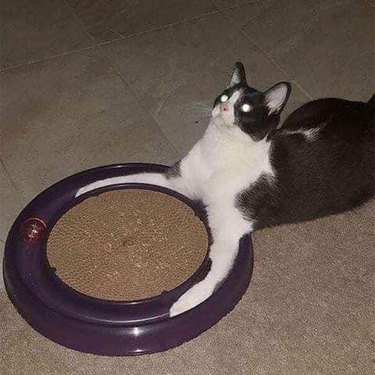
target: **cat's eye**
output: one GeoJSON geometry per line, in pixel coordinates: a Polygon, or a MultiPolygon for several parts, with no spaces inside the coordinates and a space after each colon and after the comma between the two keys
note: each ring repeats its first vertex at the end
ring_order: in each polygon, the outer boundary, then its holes
{"type": "Polygon", "coordinates": [[[221,103],[222,102],[226,102],[229,98],[227,95],[223,94],[220,98],[221,103]]]}
{"type": "Polygon", "coordinates": [[[251,110],[251,106],[248,104],[244,104],[241,106],[241,110],[244,112],[250,112],[251,110]]]}

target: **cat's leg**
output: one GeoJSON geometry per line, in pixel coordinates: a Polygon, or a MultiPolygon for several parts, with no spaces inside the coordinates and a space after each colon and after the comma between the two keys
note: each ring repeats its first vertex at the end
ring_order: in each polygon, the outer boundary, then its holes
{"type": "Polygon", "coordinates": [[[239,241],[243,235],[252,231],[252,223],[244,219],[238,209],[232,205],[221,205],[208,206],[208,220],[213,238],[213,243],[210,249],[211,268],[206,277],[200,282],[196,284],[178,299],[171,308],[170,312],[170,316],[175,316],[193,308],[211,296],[218,284],[225,279],[231,269],[238,252],[239,241]]]}
{"type": "Polygon", "coordinates": [[[169,168],[165,173],[140,173],[138,174],[114,177],[96,181],[85,186],[79,189],[74,197],[77,197],[87,192],[95,190],[102,187],[119,184],[130,183],[142,183],[155,185],[171,189],[180,193],[190,198],[196,198],[188,182],[185,180],[180,171],[180,167],[181,163],[180,162],[169,168]]]}

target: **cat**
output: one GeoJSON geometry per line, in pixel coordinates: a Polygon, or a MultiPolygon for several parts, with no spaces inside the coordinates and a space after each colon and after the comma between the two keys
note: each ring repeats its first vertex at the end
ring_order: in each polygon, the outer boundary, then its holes
{"type": "Polygon", "coordinates": [[[193,200],[201,200],[206,207],[213,242],[210,248],[211,268],[205,278],[196,284],[178,299],[170,308],[170,316],[176,316],[196,306],[205,300],[214,292],[215,288],[228,274],[236,256],[240,237],[255,230],[285,223],[299,222],[337,213],[356,207],[374,196],[374,96],[368,103],[356,102],[333,98],[315,100],[304,105],[291,114],[280,128],[280,115],[288,100],[292,86],[287,82],[281,82],[262,92],[247,85],[244,65],[238,62],[235,66],[229,85],[215,100],[209,124],[204,135],[184,158],[167,170],[164,174],[148,173],[105,179],[88,185],[78,190],[76,196],[103,186],[132,182],[148,183],[165,187],[177,191],[193,200]]]}

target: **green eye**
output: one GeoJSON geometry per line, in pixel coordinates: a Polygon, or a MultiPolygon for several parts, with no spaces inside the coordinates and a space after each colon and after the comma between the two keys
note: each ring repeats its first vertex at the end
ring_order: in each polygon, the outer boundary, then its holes
{"type": "Polygon", "coordinates": [[[220,98],[221,103],[222,102],[226,102],[229,98],[227,95],[223,94],[220,98]]]}

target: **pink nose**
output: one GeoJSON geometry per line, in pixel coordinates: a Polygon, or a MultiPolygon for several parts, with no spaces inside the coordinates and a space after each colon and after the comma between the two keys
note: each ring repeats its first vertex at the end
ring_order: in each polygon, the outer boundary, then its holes
{"type": "Polygon", "coordinates": [[[226,103],[221,103],[220,106],[220,110],[223,111],[228,111],[228,104],[226,103]]]}

